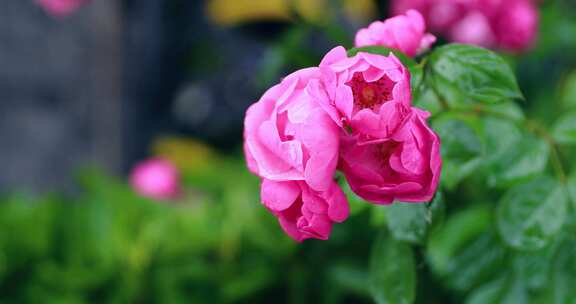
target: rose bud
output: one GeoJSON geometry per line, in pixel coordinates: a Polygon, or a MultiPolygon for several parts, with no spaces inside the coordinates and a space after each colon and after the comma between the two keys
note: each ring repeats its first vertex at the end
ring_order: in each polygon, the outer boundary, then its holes
{"type": "Polygon", "coordinates": [[[382,46],[399,50],[408,56],[413,57],[419,53],[428,49],[436,40],[435,36],[425,32],[426,28],[424,19],[418,11],[414,10],[408,10],[404,15],[400,15],[381,21],[376,21],[372,23],[366,28],[361,29],[356,33],[355,42],[355,47],[372,46],[382,46]]]}

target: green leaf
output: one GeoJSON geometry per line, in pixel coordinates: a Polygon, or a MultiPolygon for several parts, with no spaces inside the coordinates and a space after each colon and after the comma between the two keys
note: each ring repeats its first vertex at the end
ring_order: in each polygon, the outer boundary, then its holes
{"type": "Polygon", "coordinates": [[[572,227],[576,227],[576,173],[573,174],[573,175],[569,177],[567,182],[564,186],[567,194],[569,205],[567,217],[567,224],[572,227]]]}
{"type": "Polygon", "coordinates": [[[341,261],[336,261],[329,267],[329,279],[333,281],[340,288],[361,295],[368,295],[368,273],[365,265],[359,265],[353,260],[343,260],[341,261]]]}
{"type": "Polygon", "coordinates": [[[557,303],[576,304],[576,289],[573,288],[576,284],[576,249],[576,240],[573,235],[568,234],[564,234],[560,241],[552,246],[542,251],[552,251],[541,257],[545,260],[545,268],[537,269],[542,266],[542,261],[535,257],[526,263],[535,263],[536,268],[532,265],[520,265],[530,267],[536,272],[533,274],[541,280],[545,280],[540,287],[536,291],[534,288],[530,289],[531,295],[531,299],[530,303],[539,304],[557,303]]]}
{"type": "Polygon", "coordinates": [[[562,102],[566,107],[571,108],[576,108],[576,71],[573,71],[566,79],[563,85],[562,92],[562,102]]]}
{"type": "Polygon", "coordinates": [[[495,232],[489,231],[482,234],[468,243],[457,252],[450,260],[447,267],[445,275],[446,281],[450,287],[457,290],[466,291],[487,281],[499,273],[503,265],[505,254],[505,250],[500,244],[495,232]]]}
{"type": "Polygon", "coordinates": [[[433,116],[438,114],[443,110],[438,98],[432,89],[424,85],[423,85],[418,88],[412,87],[413,93],[413,102],[414,106],[421,108],[431,113],[433,116]]]}
{"type": "MultiPolygon", "coordinates": [[[[517,141],[510,138],[510,143],[506,145],[506,150],[493,154],[499,157],[490,164],[491,175],[488,178],[488,184],[493,187],[504,187],[542,174],[546,167],[549,156],[549,146],[546,142],[539,138],[526,134],[517,141]]],[[[505,141],[506,137],[502,133],[500,141],[505,141]]],[[[496,129],[491,131],[497,132],[496,129]]]]}
{"type": "Polygon", "coordinates": [[[548,301],[548,303],[569,303],[573,304],[576,303],[576,289],[573,287],[576,286],[576,241],[573,236],[562,244],[558,251],[558,254],[554,257],[553,276],[550,286],[550,290],[552,293],[552,301],[548,301]]]}
{"type": "Polygon", "coordinates": [[[444,204],[440,191],[430,204],[418,203],[411,203],[397,202],[391,205],[385,207],[386,209],[385,213],[388,227],[394,239],[417,244],[421,244],[426,236],[432,221],[438,218],[437,214],[443,211],[444,204]]]}
{"type": "Polygon", "coordinates": [[[474,121],[460,119],[460,118],[448,115],[443,115],[433,122],[432,127],[438,134],[442,140],[441,150],[441,154],[444,161],[441,182],[450,190],[454,189],[460,181],[468,176],[478,168],[481,163],[482,145],[478,132],[473,125],[474,121]]]}
{"type": "Polygon", "coordinates": [[[547,177],[540,177],[516,186],[510,189],[502,198],[498,205],[497,216],[498,228],[503,239],[510,247],[521,250],[535,250],[540,249],[547,245],[551,240],[560,230],[564,222],[566,214],[566,197],[564,191],[558,182],[547,177]]]}
{"type": "Polygon", "coordinates": [[[383,234],[381,234],[374,244],[372,250],[370,261],[369,279],[370,289],[372,295],[376,303],[383,304],[404,304],[413,303],[415,298],[416,276],[414,256],[411,247],[406,244],[392,239],[383,234]]]}
{"type": "Polygon", "coordinates": [[[523,110],[516,102],[510,101],[494,104],[489,104],[482,107],[492,115],[497,115],[504,116],[514,121],[521,121],[525,120],[525,116],[523,110]]]}
{"type": "Polygon", "coordinates": [[[460,102],[465,102],[469,99],[476,102],[489,103],[495,103],[513,99],[523,98],[512,70],[504,59],[492,51],[468,45],[458,44],[450,44],[434,50],[430,56],[426,75],[430,78],[432,87],[450,103],[455,99],[461,99],[460,102]]]}
{"type": "Polygon", "coordinates": [[[252,295],[256,292],[269,286],[274,277],[274,270],[263,264],[254,264],[250,269],[243,272],[236,277],[229,280],[221,286],[221,290],[226,302],[238,302],[252,295]]]}
{"type": "MultiPolygon", "coordinates": [[[[512,121],[491,116],[486,116],[481,118],[482,124],[484,131],[483,131],[485,147],[486,151],[491,151],[485,154],[483,163],[487,166],[491,166],[500,159],[501,159],[508,150],[517,147],[518,142],[522,139],[522,133],[516,124],[512,121]]],[[[494,170],[490,170],[492,176],[494,170]]]]}
{"type": "Polygon", "coordinates": [[[517,274],[519,278],[523,280],[525,286],[532,290],[547,289],[550,279],[550,274],[553,260],[555,257],[558,247],[558,242],[556,241],[540,250],[536,251],[515,251],[513,256],[514,270],[517,274]]]}
{"type": "Polygon", "coordinates": [[[421,65],[417,65],[408,66],[408,68],[410,72],[410,76],[411,88],[413,99],[415,99],[419,97],[421,89],[421,85],[423,80],[424,74],[424,70],[421,65]]]}
{"type": "Polygon", "coordinates": [[[445,218],[446,214],[446,204],[445,200],[444,195],[441,191],[437,191],[432,201],[426,205],[427,211],[426,220],[429,225],[429,230],[430,230],[442,224],[445,218]]]}
{"type": "Polygon", "coordinates": [[[450,276],[454,268],[457,276],[459,270],[453,266],[453,259],[457,256],[470,244],[487,230],[490,226],[492,221],[490,208],[485,205],[477,205],[454,214],[449,217],[443,225],[434,230],[429,239],[427,247],[427,256],[433,271],[438,275],[442,277],[450,276]]]}
{"type": "Polygon", "coordinates": [[[465,303],[468,304],[481,304],[490,303],[507,304],[528,303],[528,295],[521,281],[516,279],[511,276],[506,276],[508,277],[498,279],[483,286],[474,291],[465,303]]]}
{"type": "Polygon", "coordinates": [[[490,229],[491,221],[491,212],[487,207],[478,206],[456,214],[449,218],[445,225],[434,231],[428,244],[428,257],[434,274],[442,279],[445,285],[455,290],[466,291],[491,279],[498,273],[504,261],[505,251],[500,244],[495,232],[490,229]]]}
{"type": "Polygon", "coordinates": [[[564,144],[576,144],[576,112],[571,112],[560,117],[552,129],[552,135],[557,142],[564,144]]]}
{"type": "Polygon", "coordinates": [[[427,209],[425,204],[419,203],[409,203],[397,202],[389,206],[385,206],[386,210],[385,214],[387,221],[388,227],[393,237],[397,240],[405,241],[418,244],[421,243],[426,235],[428,224],[426,220],[428,210],[427,209]]]}
{"type": "Polygon", "coordinates": [[[387,221],[386,212],[387,211],[383,206],[375,205],[371,205],[370,212],[370,224],[375,227],[380,227],[385,225],[387,221]]]}

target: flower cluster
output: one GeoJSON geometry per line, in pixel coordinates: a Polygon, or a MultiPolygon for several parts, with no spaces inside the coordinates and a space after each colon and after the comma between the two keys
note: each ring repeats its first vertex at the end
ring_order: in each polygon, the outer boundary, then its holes
{"type": "Polygon", "coordinates": [[[412,107],[410,73],[392,53],[387,56],[361,52],[349,58],[344,47],[336,47],[325,55],[319,66],[296,71],[271,88],[247,110],[244,128],[244,148],[248,169],[262,179],[261,196],[263,203],[278,219],[285,232],[298,242],[308,238],[328,239],[333,223],[343,222],[348,216],[349,209],[346,197],[334,178],[336,170],[341,170],[354,193],[366,200],[378,204],[391,204],[395,199],[407,202],[426,202],[431,200],[437,188],[441,166],[439,137],[427,126],[428,112],[412,107]]]}
{"type": "Polygon", "coordinates": [[[472,44],[492,48],[496,47],[515,52],[521,51],[531,46],[537,36],[538,14],[533,0],[395,0],[392,4],[392,11],[396,14],[413,9],[420,11],[424,16],[433,32],[444,35],[451,41],[472,44]]]}

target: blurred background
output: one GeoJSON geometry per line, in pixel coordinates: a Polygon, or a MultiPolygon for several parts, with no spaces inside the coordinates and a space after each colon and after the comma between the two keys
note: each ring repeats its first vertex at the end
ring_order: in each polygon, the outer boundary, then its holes
{"type": "MultiPolygon", "coordinates": [[[[351,47],[355,31],[374,20],[390,17],[389,1],[347,0],[92,0],[66,14],[51,11],[33,0],[5,0],[0,2],[0,227],[0,302],[13,303],[155,302],[178,303],[313,303],[371,303],[366,291],[366,264],[377,229],[385,223],[383,215],[353,200],[351,219],[335,228],[331,241],[296,244],[283,234],[274,217],[258,203],[258,180],[246,171],[241,151],[244,110],[284,75],[298,68],[317,65],[321,57],[336,44],[351,47]],[[177,195],[164,198],[137,194],[128,181],[134,166],[151,157],[169,160],[175,167],[182,182],[177,195]]],[[[555,119],[551,101],[573,103],[576,98],[576,3],[569,0],[539,1],[540,21],[538,39],[532,49],[521,54],[503,54],[515,70],[528,101],[520,107],[545,121],[555,119]]],[[[460,303],[473,284],[456,292],[435,281],[431,271],[422,265],[417,300],[422,303],[460,303]]]]}
{"type": "Polygon", "coordinates": [[[191,136],[210,144],[225,152],[236,149],[241,141],[241,126],[245,109],[258,98],[265,88],[291,69],[312,65],[335,44],[350,40],[356,28],[378,15],[378,6],[370,0],[346,1],[341,6],[331,1],[181,1],[177,0],[115,1],[94,1],[65,16],[53,16],[32,0],[22,1],[4,1],[1,8],[0,84],[2,123],[0,137],[3,143],[0,153],[1,164],[8,174],[2,174],[0,185],[2,190],[18,188],[40,191],[69,188],[72,174],[78,167],[91,163],[103,166],[114,173],[126,173],[136,161],[148,155],[155,140],[164,136],[191,136]]]}

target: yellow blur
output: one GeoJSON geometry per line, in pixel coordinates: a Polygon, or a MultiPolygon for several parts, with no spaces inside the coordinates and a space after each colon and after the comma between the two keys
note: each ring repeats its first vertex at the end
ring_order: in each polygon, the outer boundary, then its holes
{"type": "MultiPolygon", "coordinates": [[[[212,22],[219,25],[228,26],[249,22],[258,21],[291,21],[297,15],[309,22],[317,23],[325,21],[333,12],[331,5],[331,0],[210,0],[207,4],[207,15],[212,22]]],[[[347,18],[359,22],[371,19],[376,14],[376,6],[373,0],[342,0],[341,3],[343,12],[347,18]]]]}

